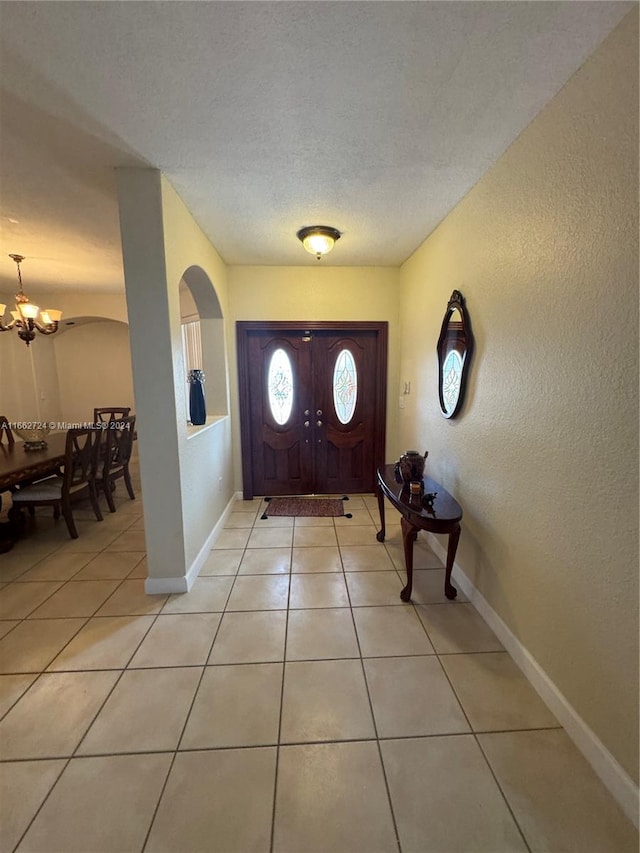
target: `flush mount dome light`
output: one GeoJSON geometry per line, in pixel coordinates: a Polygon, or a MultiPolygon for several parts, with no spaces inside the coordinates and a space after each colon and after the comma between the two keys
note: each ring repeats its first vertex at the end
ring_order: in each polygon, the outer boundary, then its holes
{"type": "Polygon", "coordinates": [[[321,259],[322,255],[326,254],[331,251],[335,243],[341,236],[340,232],[334,228],[326,226],[311,226],[300,229],[297,233],[297,237],[302,243],[306,251],[316,256],[317,260],[321,259]]]}

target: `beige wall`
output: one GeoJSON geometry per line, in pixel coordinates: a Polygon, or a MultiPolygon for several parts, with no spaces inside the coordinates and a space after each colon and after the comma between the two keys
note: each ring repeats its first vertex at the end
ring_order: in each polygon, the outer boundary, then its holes
{"type": "Polygon", "coordinates": [[[57,334],[53,338],[59,395],[59,421],[77,423],[93,420],[93,408],[103,406],[128,406],[135,412],[128,327],[125,323],[113,321],[103,321],[77,325],[57,334]]]}
{"type": "Polygon", "coordinates": [[[63,311],[62,325],[71,320],[83,317],[97,317],[124,322],[128,322],[126,299],[124,292],[118,293],[93,293],[89,290],[80,292],[65,292],[58,294],[54,298],[50,296],[41,297],[40,305],[49,304],[63,311]]]}
{"type": "Polygon", "coordinates": [[[633,12],[574,76],[499,161],[402,267],[401,378],[412,378],[412,393],[400,419],[401,445],[430,450],[428,469],[459,498],[465,513],[458,557],[461,568],[619,763],[636,781],[638,777],[638,214],[638,72],[637,15],[633,12]],[[465,295],[477,343],[468,396],[460,418],[449,422],[439,415],[435,347],[446,303],[455,287],[465,295]]]}
{"type": "Polygon", "coordinates": [[[52,366],[55,378],[55,364],[52,338],[42,338],[34,342],[28,347],[18,337],[16,329],[0,334],[0,413],[6,416],[10,422],[25,421],[39,421],[51,417],[57,420],[58,414],[58,406],[57,387],[52,388],[38,379],[39,365],[52,366]],[[46,394],[49,399],[41,401],[41,393],[46,394]]]}
{"type": "Polygon", "coordinates": [[[234,434],[234,469],[236,473],[236,489],[242,489],[240,454],[237,369],[235,339],[235,322],[239,320],[389,321],[389,344],[387,398],[387,460],[398,455],[397,435],[399,334],[398,327],[399,271],[393,268],[321,267],[322,262],[312,260],[313,266],[287,267],[235,266],[229,268],[229,324],[227,328],[228,339],[233,342],[230,367],[231,383],[232,419],[234,434]]]}
{"type": "Polygon", "coordinates": [[[232,450],[231,426],[227,417],[210,429],[187,439],[188,402],[180,324],[179,285],[184,275],[197,302],[201,325],[207,414],[228,412],[228,387],[228,372],[223,320],[227,315],[227,268],[215,249],[196,223],[180,198],[167,180],[162,178],[162,192],[165,252],[171,315],[171,334],[174,369],[174,391],[176,396],[182,497],[182,513],[187,568],[191,566],[233,494],[232,450]],[[194,266],[198,268],[195,277],[184,273],[194,266]]]}

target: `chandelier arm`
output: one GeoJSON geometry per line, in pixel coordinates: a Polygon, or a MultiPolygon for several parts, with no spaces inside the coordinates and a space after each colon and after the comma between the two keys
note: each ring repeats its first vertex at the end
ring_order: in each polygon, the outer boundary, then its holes
{"type": "Polygon", "coordinates": [[[41,324],[37,321],[31,321],[38,332],[44,335],[49,335],[53,334],[57,331],[59,326],[58,321],[54,321],[48,324],[44,325],[41,324]]]}
{"type": "Polygon", "coordinates": [[[16,324],[16,320],[14,318],[10,323],[6,324],[2,323],[2,321],[0,318],[0,332],[9,331],[13,329],[16,324]]]}

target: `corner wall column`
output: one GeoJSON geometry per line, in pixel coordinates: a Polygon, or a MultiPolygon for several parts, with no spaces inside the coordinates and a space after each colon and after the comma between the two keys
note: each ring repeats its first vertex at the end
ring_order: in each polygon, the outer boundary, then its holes
{"type": "Polygon", "coordinates": [[[180,476],[180,468],[173,358],[171,296],[167,280],[161,182],[161,174],[158,170],[121,168],[116,170],[127,304],[128,310],[142,488],[145,510],[145,527],[149,579],[154,579],[154,590],[159,589],[159,579],[186,575],[186,566],[180,476]]]}

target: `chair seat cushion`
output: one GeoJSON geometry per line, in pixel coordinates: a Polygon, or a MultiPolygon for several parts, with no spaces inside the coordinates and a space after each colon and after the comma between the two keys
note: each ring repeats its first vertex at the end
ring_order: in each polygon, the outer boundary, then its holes
{"type": "Polygon", "coordinates": [[[12,495],[12,500],[14,504],[24,502],[39,500],[53,500],[60,499],[61,495],[63,479],[60,477],[52,477],[27,486],[22,487],[12,495]]]}

